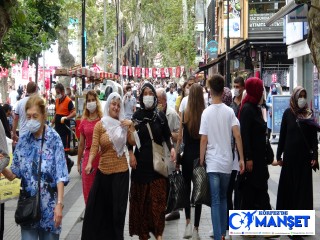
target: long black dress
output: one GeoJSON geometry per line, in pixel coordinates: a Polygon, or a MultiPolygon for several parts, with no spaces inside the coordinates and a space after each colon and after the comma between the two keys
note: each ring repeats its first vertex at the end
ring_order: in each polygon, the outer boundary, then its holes
{"type": "Polygon", "coordinates": [[[283,115],[277,152],[277,159],[280,159],[283,152],[283,165],[281,171],[278,188],[277,201],[277,209],[282,210],[313,210],[313,198],[312,175],[311,160],[318,160],[318,150],[317,132],[315,127],[305,124],[307,123],[300,122],[301,129],[310,147],[314,153],[312,159],[309,153],[309,150],[305,142],[301,132],[298,127],[295,116],[289,108],[283,113],[283,115]]]}
{"type": "Polygon", "coordinates": [[[240,118],[241,135],[243,143],[245,161],[252,160],[253,162],[253,168],[252,172],[246,172],[241,176],[242,180],[239,187],[241,192],[241,199],[240,208],[246,210],[267,210],[271,209],[270,200],[268,193],[268,183],[269,173],[267,164],[265,160],[266,146],[266,124],[262,116],[261,110],[258,106],[251,103],[245,103],[241,111],[240,118]]]}

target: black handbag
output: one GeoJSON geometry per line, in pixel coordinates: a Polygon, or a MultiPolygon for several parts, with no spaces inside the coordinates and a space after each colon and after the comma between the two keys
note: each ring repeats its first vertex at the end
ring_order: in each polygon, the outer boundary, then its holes
{"type": "Polygon", "coordinates": [[[40,187],[41,173],[42,151],[44,139],[45,131],[45,127],[44,127],[42,136],[40,156],[38,170],[38,190],[35,196],[29,196],[25,190],[24,191],[23,182],[21,179],[21,184],[22,188],[20,192],[20,193],[15,214],[15,222],[20,225],[29,225],[36,222],[40,221],[41,217],[40,200],[40,187]]]}
{"type": "Polygon", "coordinates": [[[274,153],[269,140],[266,136],[266,154],[265,158],[267,165],[269,165],[273,163],[274,159],[274,153]]]}
{"type": "Polygon", "coordinates": [[[169,180],[170,186],[169,195],[168,199],[166,212],[169,213],[175,210],[189,206],[190,206],[190,196],[188,196],[187,190],[184,179],[182,175],[181,171],[174,171],[173,174],[169,175],[169,180]]]}
{"type": "Polygon", "coordinates": [[[204,204],[210,207],[211,207],[211,201],[210,188],[208,176],[205,167],[200,165],[200,159],[198,158],[194,160],[194,166],[192,179],[193,185],[192,198],[194,199],[194,203],[197,204],[204,204]]]}

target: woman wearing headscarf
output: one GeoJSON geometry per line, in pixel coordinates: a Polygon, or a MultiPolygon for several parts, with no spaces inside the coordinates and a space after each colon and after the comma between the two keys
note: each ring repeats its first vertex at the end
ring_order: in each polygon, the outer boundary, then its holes
{"type": "Polygon", "coordinates": [[[262,80],[253,76],[252,78],[247,79],[245,83],[246,95],[243,100],[239,114],[240,126],[244,152],[245,165],[246,171],[242,178],[240,185],[241,197],[241,203],[240,208],[247,210],[254,210],[258,209],[265,210],[271,209],[270,200],[268,193],[268,181],[269,175],[267,163],[265,159],[266,149],[266,129],[267,127],[262,115],[261,109],[261,105],[263,101],[263,93],[264,89],[262,80]]]}
{"type": "Polygon", "coordinates": [[[105,107],[103,117],[94,127],[93,138],[88,162],[85,169],[85,174],[92,174],[93,171],[96,171],[95,179],[90,191],[86,207],[82,231],[82,240],[91,239],[105,239],[124,240],[123,236],[129,188],[129,173],[128,166],[125,154],[125,148],[128,137],[128,127],[133,123],[129,120],[124,120],[124,114],[123,103],[121,97],[118,93],[114,92],[109,95],[105,107]],[[100,149],[100,157],[98,169],[92,169],[93,163],[100,149]]]}
{"type": "Polygon", "coordinates": [[[141,108],[136,111],[132,117],[139,140],[136,140],[137,145],[133,154],[132,146],[128,145],[130,160],[130,165],[132,168],[130,193],[129,226],[129,236],[138,235],[141,240],[149,239],[149,232],[152,232],[157,240],[162,239],[165,223],[165,214],[167,195],[166,191],[167,183],[167,179],[155,171],[153,167],[153,158],[152,141],[147,126],[149,123],[155,143],[161,145],[164,141],[166,146],[170,150],[171,160],[175,160],[175,151],[172,143],[170,130],[165,114],[157,110],[157,101],[156,92],[153,86],[147,82],[142,86],[139,98],[141,108]]]}
{"type": "Polygon", "coordinates": [[[290,107],[286,109],[283,115],[281,124],[280,135],[277,152],[278,165],[282,166],[278,188],[277,203],[277,209],[296,210],[312,210],[313,208],[312,168],[316,169],[318,166],[318,149],[317,130],[319,130],[319,126],[314,121],[312,112],[308,107],[307,100],[307,93],[305,89],[298,85],[293,91],[290,101],[290,107]],[[310,150],[312,150],[313,154],[310,154],[310,150]]]}

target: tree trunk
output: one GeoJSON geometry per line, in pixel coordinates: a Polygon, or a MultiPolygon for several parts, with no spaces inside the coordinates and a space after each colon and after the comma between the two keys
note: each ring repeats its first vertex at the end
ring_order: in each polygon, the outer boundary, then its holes
{"type": "Polygon", "coordinates": [[[8,78],[7,77],[4,77],[0,78],[0,91],[1,99],[0,99],[2,103],[6,103],[6,101],[8,97],[8,91],[7,93],[8,87],[8,80],[7,82],[8,78]]]}
{"type": "Polygon", "coordinates": [[[319,73],[320,71],[320,10],[318,9],[317,8],[320,8],[320,1],[318,0],[312,0],[311,3],[312,5],[318,7],[316,8],[312,6],[309,11],[308,16],[309,27],[308,43],[311,53],[312,60],[313,62],[316,66],[318,70],[319,73]]]}
{"type": "MultiPolygon", "coordinates": [[[[67,26],[62,26],[59,32],[58,37],[58,49],[59,59],[62,67],[65,68],[71,68],[75,63],[75,59],[73,55],[70,52],[68,48],[68,30],[67,26]]],[[[65,87],[69,87],[70,83],[71,77],[59,77],[59,82],[63,84],[65,87]]]]}
{"type": "Polygon", "coordinates": [[[6,33],[11,25],[11,23],[10,18],[8,14],[2,6],[0,6],[0,46],[2,42],[2,40],[3,38],[6,33]]]}

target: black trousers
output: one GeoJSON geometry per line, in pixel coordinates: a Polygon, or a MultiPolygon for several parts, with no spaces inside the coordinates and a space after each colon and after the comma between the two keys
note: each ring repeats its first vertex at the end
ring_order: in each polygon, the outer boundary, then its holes
{"type": "MultiPolygon", "coordinates": [[[[184,159],[185,163],[182,166],[182,173],[187,189],[188,196],[192,195],[191,194],[191,186],[193,171],[193,159],[197,159],[196,158],[186,159],[188,158],[184,159]]],[[[195,227],[199,227],[200,219],[201,218],[202,206],[201,204],[197,204],[196,206],[195,204],[195,210],[194,225],[195,227]]],[[[190,206],[185,208],[185,215],[186,219],[190,219],[191,217],[191,208],[190,206]]]]}
{"type": "Polygon", "coordinates": [[[101,239],[124,240],[124,229],[126,212],[128,199],[129,181],[129,171],[107,175],[102,173],[98,169],[94,182],[90,191],[86,208],[85,213],[82,231],[82,240],[101,239]]]}

